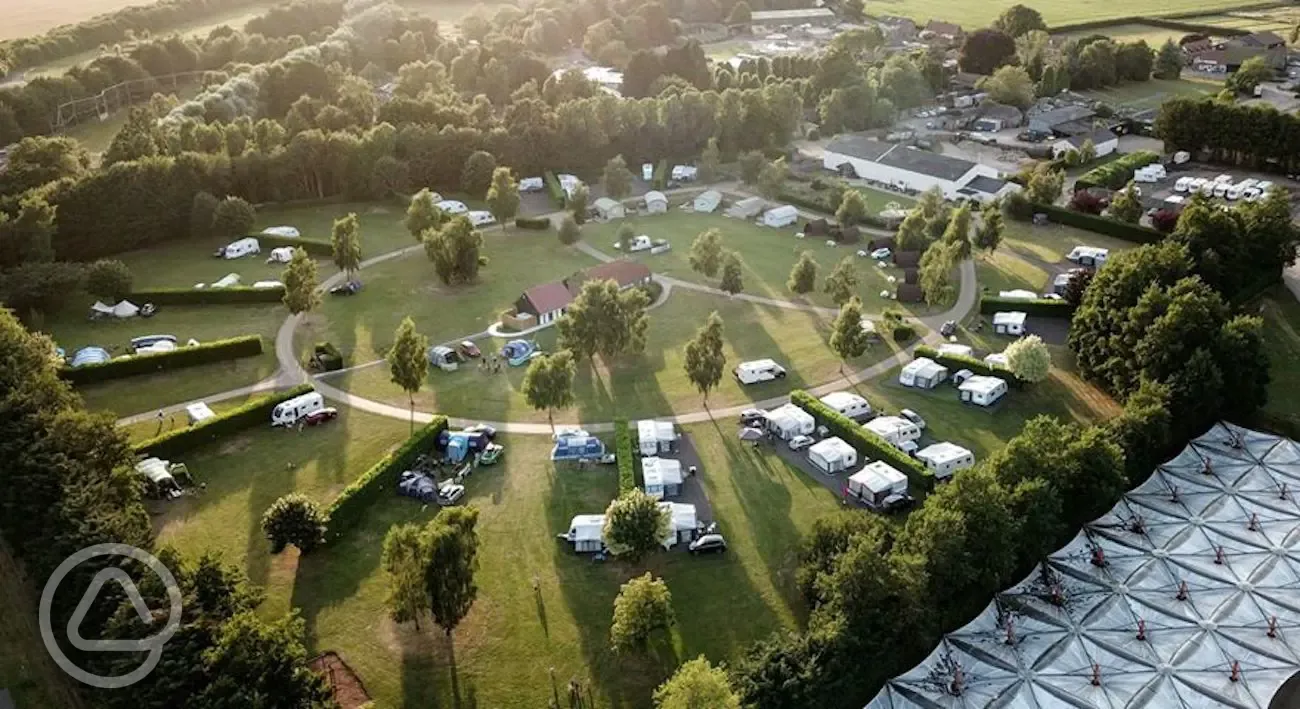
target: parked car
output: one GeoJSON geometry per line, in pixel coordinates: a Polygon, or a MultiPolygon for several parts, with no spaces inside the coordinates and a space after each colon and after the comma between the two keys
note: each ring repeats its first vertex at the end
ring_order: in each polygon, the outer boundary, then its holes
{"type": "Polygon", "coordinates": [[[878,261],[889,259],[892,254],[891,249],[882,247],[871,252],[871,257],[878,261]]]}
{"type": "Polygon", "coordinates": [[[725,553],[727,549],[727,544],[723,536],[719,534],[706,534],[697,538],[690,543],[688,547],[691,554],[714,553],[712,552],[725,553]]]}
{"type": "Polygon", "coordinates": [[[462,499],[465,493],[465,486],[457,484],[446,484],[438,489],[437,502],[440,506],[449,506],[454,505],[462,499]]]}
{"type": "Polygon", "coordinates": [[[487,424],[482,423],[478,423],[465,428],[464,431],[468,433],[480,433],[489,440],[494,440],[498,431],[493,427],[487,424]]]}
{"type": "Polygon", "coordinates": [[[810,447],[815,442],[812,437],[804,435],[799,435],[792,438],[788,443],[789,448],[793,451],[801,450],[810,447]]]}
{"type": "Polygon", "coordinates": [[[926,428],[926,421],[916,412],[910,409],[903,409],[899,412],[899,416],[915,424],[919,428],[923,430],[926,428]]]}
{"type": "Polygon", "coordinates": [[[499,460],[501,455],[504,451],[504,446],[494,443],[490,443],[481,454],[479,458],[479,463],[483,465],[493,465],[499,460]]]}
{"type": "Polygon", "coordinates": [[[328,290],[331,295],[343,295],[348,296],[356,294],[362,290],[362,285],[360,281],[352,280],[345,283],[333,287],[328,290]]]}
{"type": "Polygon", "coordinates": [[[941,336],[945,337],[949,337],[956,333],[957,327],[956,321],[950,320],[943,323],[940,329],[941,336]]]}
{"type": "Polygon", "coordinates": [[[740,423],[746,426],[762,422],[766,420],[766,412],[760,409],[752,409],[744,409],[740,414],[740,423]]]}
{"type": "Polygon", "coordinates": [[[464,357],[468,359],[481,357],[481,350],[472,342],[467,340],[460,342],[457,346],[458,352],[464,357]]]}
{"type": "Polygon", "coordinates": [[[326,407],[312,412],[305,415],[303,421],[310,426],[314,426],[334,420],[338,415],[337,409],[330,407],[326,407]]]}
{"type": "Polygon", "coordinates": [[[878,510],[884,512],[894,512],[904,510],[910,508],[915,505],[915,498],[908,494],[904,493],[889,496],[878,506],[878,510]]]}

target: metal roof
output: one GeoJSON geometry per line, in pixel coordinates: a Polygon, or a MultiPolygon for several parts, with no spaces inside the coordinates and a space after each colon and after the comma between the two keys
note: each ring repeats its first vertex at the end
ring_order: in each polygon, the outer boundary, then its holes
{"type": "Polygon", "coordinates": [[[1049,707],[1084,709],[1198,709],[1206,707],[1263,708],[1300,665],[1300,507],[1292,491],[1300,487],[1300,445],[1291,440],[1221,422],[1186,448],[1034,570],[1024,580],[1000,594],[971,623],[945,636],[923,663],[888,682],[866,709],[1041,709],[1049,707]]]}
{"type": "Polygon", "coordinates": [[[973,178],[965,187],[987,194],[995,195],[1006,186],[1007,181],[1002,180],[982,175],[973,178]]]}
{"type": "Polygon", "coordinates": [[[969,170],[975,166],[973,162],[909,146],[901,145],[881,156],[878,162],[881,164],[945,180],[954,181],[966,174],[969,170]]]}

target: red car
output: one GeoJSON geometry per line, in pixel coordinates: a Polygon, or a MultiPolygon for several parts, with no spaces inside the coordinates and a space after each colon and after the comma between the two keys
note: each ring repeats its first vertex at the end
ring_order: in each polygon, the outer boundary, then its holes
{"type": "Polygon", "coordinates": [[[472,342],[467,340],[459,343],[457,349],[461,355],[467,359],[481,357],[481,350],[472,342]]]}
{"type": "Polygon", "coordinates": [[[304,422],[310,426],[314,426],[334,420],[338,415],[338,410],[332,407],[327,407],[311,412],[304,416],[304,422]]]}

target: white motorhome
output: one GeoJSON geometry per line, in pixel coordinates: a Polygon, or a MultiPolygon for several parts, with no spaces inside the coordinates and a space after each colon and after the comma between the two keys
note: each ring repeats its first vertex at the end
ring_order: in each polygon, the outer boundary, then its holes
{"type": "Polygon", "coordinates": [[[260,243],[256,238],[250,237],[246,237],[235,241],[220,249],[219,254],[223,259],[237,259],[246,256],[260,253],[260,243]]]}
{"type": "Polygon", "coordinates": [[[821,397],[820,401],[824,404],[851,419],[857,419],[867,417],[872,414],[872,407],[864,397],[850,392],[842,391],[837,391],[821,397]]]}
{"type": "Polygon", "coordinates": [[[750,384],[780,379],[786,377],[786,370],[770,358],[751,361],[742,362],[732,371],[735,377],[741,384],[750,384]]]}
{"type": "Polygon", "coordinates": [[[1108,258],[1109,250],[1105,248],[1084,246],[1076,246],[1066,255],[1067,260],[1087,266],[1099,267],[1105,263],[1108,258]]]}
{"type": "Polygon", "coordinates": [[[287,426],[295,424],[304,416],[321,409],[325,406],[323,396],[317,392],[310,392],[280,403],[272,410],[271,421],[273,426],[287,426]]]}
{"type": "Polygon", "coordinates": [[[632,237],[630,245],[625,245],[620,242],[616,242],[613,246],[617,249],[633,253],[650,250],[655,246],[650,236],[642,234],[632,237]]]}
{"type": "Polygon", "coordinates": [[[972,467],[974,463],[974,457],[972,452],[965,448],[948,442],[939,442],[926,447],[917,452],[915,457],[925,463],[936,479],[941,481],[950,478],[956,471],[972,467]]]}
{"type": "Polygon", "coordinates": [[[1233,186],[1231,183],[1226,183],[1220,182],[1215,185],[1213,193],[1213,196],[1217,198],[1225,198],[1233,186]]]}

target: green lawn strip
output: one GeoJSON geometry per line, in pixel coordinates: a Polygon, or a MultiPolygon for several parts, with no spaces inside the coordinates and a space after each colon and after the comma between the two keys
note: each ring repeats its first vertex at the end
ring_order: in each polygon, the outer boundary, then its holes
{"type": "Polygon", "coordinates": [[[254,383],[274,373],[277,368],[273,346],[275,334],[288,311],[279,305],[222,305],[218,306],[165,306],[151,319],[109,320],[89,320],[71,308],[57,319],[47,321],[43,328],[70,355],[78,349],[92,345],[104,347],[116,356],[128,352],[131,337],[156,334],[174,334],[182,343],[192,338],[205,342],[246,334],[261,334],[265,347],[262,355],[87,386],[77,388],[92,410],[106,409],[121,415],[134,414],[254,383]]]}
{"type": "Polygon", "coordinates": [[[361,272],[365,287],[356,297],[326,296],[322,305],[297,332],[296,344],[300,351],[308,350],[314,342],[327,340],[339,347],[349,364],[359,364],[380,357],[391,345],[393,334],[400,321],[409,314],[420,332],[436,343],[484,331],[529,287],[562,278],[599,263],[576,249],[560,244],[554,233],[513,229],[506,233],[496,231],[485,233],[483,253],[490,259],[488,265],[480,270],[478,283],[467,286],[444,286],[435,275],[433,266],[421,252],[376,265],[361,272]]]}
{"type": "MultiPolygon", "coordinates": [[[[257,229],[275,226],[291,226],[298,229],[302,238],[329,243],[334,220],[355,212],[358,216],[363,257],[367,259],[399,249],[419,244],[403,224],[407,204],[395,197],[385,201],[351,202],[332,202],[319,204],[273,205],[259,208],[257,218],[257,229]]],[[[443,198],[462,201],[471,209],[485,209],[484,203],[463,194],[445,193],[443,198]]]]}
{"type": "MultiPolygon", "coordinates": [[[[189,427],[188,414],[182,410],[164,416],[161,422],[155,418],[119,427],[128,437],[131,443],[135,444],[173,430],[189,427]]],[[[243,405],[248,401],[250,397],[238,397],[217,402],[209,402],[208,406],[217,415],[243,405]]]]}
{"type": "Polygon", "coordinates": [[[744,266],[743,279],[746,293],[779,299],[805,302],[823,307],[834,307],[833,301],[820,290],[824,279],[841,259],[849,255],[857,261],[860,278],[858,292],[866,312],[879,312],[896,301],[881,298],[881,291],[894,292],[895,284],[888,283],[886,276],[902,277],[902,269],[879,268],[872,259],[855,257],[856,251],[866,249],[866,244],[827,246],[826,240],[812,237],[801,239],[793,238],[798,227],[772,228],[756,226],[753,222],[714,215],[689,213],[673,210],[667,214],[639,216],[602,224],[592,224],[584,227],[584,239],[597,248],[614,255],[618,229],[625,224],[631,225],[637,233],[649,235],[653,239],[666,239],[673,246],[670,252],[654,255],[643,252],[633,256],[647,265],[653,272],[687,281],[717,287],[720,278],[709,278],[692,270],[689,263],[689,251],[692,243],[699,234],[711,228],[721,231],[723,247],[738,252],[744,266]],[[802,251],[809,251],[819,265],[816,292],[796,297],[786,286],[791,269],[802,251]]]}
{"type": "MultiPolygon", "coordinates": [[[[1163,79],[1155,79],[1145,82],[1128,82],[1110,87],[1081,92],[1086,96],[1113,104],[1137,108],[1154,108],[1164,101],[1179,96],[1202,96],[1216,93],[1222,89],[1222,82],[1199,78],[1163,79]]],[[[1118,41],[1135,41],[1146,38],[1149,45],[1158,49],[1164,38],[1170,31],[1150,28],[1156,36],[1161,37],[1158,41],[1141,36],[1125,37],[1117,37],[1111,34],[1111,27],[1102,32],[1118,41]]],[[[1175,42],[1185,33],[1173,33],[1175,42]]]]}
{"type": "Polygon", "coordinates": [[[1273,290],[1265,300],[1262,315],[1264,319],[1264,347],[1270,361],[1271,384],[1269,390],[1276,395],[1271,395],[1264,409],[1269,413],[1294,418],[1300,422],[1300,398],[1295,397],[1295,392],[1300,391],[1300,367],[1295,366],[1300,360],[1300,302],[1284,287],[1279,286],[1273,290]]]}
{"type": "MultiPolygon", "coordinates": [[[[702,407],[700,395],[684,376],[681,351],[700,323],[715,309],[724,321],[727,369],[719,386],[708,399],[716,407],[746,403],[823,383],[839,376],[840,363],[828,346],[830,318],[810,312],[764,306],[678,289],[663,306],[650,311],[646,350],[642,355],[623,357],[610,367],[600,360],[594,368],[585,362],[579,365],[575,385],[576,405],[569,410],[556,412],[557,421],[608,421],[618,417],[632,418],[698,410],[702,407]],[[729,373],[740,361],[772,357],[790,372],[784,380],[742,387],[729,373]]],[[[546,421],[546,412],[531,410],[520,394],[525,368],[506,368],[500,373],[486,372],[471,364],[455,372],[430,371],[427,386],[416,395],[417,409],[490,420],[546,421]]],[[[407,395],[389,381],[387,369],[381,365],[330,378],[330,383],[352,393],[406,407],[407,395]]],[[[891,344],[881,342],[846,367],[858,370],[893,353],[891,344]]],[[[554,327],[533,336],[546,351],[553,348],[556,336],[554,327]]],[[[498,341],[480,343],[496,347],[498,341]]]]}

